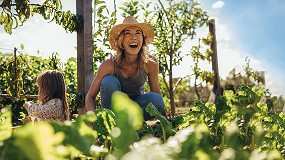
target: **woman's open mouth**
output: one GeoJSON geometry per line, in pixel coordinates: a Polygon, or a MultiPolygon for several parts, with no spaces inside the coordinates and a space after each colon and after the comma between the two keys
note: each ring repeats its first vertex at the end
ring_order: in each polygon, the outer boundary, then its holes
{"type": "Polygon", "coordinates": [[[129,44],[130,48],[137,48],[138,47],[138,43],[131,43],[129,44]]]}

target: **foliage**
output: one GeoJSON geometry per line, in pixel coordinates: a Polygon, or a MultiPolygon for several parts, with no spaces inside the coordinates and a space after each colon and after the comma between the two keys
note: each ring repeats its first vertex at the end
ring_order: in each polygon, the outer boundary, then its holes
{"type": "Polygon", "coordinates": [[[193,103],[191,109],[188,113],[168,119],[161,119],[161,115],[156,113],[154,105],[148,105],[148,112],[159,120],[155,126],[150,126],[143,121],[142,114],[138,106],[125,95],[119,92],[112,97],[113,111],[106,109],[102,109],[96,110],[96,114],[89,112],[85,115],[80,115],[73,121],[66,121],[65,123],[51,122],[42,122],[34,123],[30,122],[20,127],[11,129],[11,112],[9,109],[1,110],[0,135],[5,135],[0,141],[0,159],[86,159],[142,159],[146,160],[157,159],[225,159],[285,159],[285,134],[284,136],[285,116],[283,113],[277,114],[276,112],[268,110],[268,104],[261,101],[261,97],[265,96],[267,92],[263,89],[253,88],[246,86],[242,86],[235,95],[232,91],[226,91],[223,96],[219,97],[217,104],[205,103],[198,101],[193,103]],[[100,139],[108,139],[106,145],[102,146],[100,139]],[[96,124],[94,130],[88,126],[89,122],[96,124]],[[166,140],[160,136],[162,132],[166,132],[167,137],[166,140]],[[142,131],[148,133],[140,137],[142,131]],[[164,129],[168,127],[172,129],[164,129]],[[28,143],[30,147],[26,147],[28,143]]]}
{"type": "Polygon", "coordinates": [[[12,30],[22,25],[31,17],[36,13],[40,14],[45,20],[55,21],[56,24],[60,25],[67,31],[71,32],[78,31],[78,33],[81,29],[83,24],[82,16],[71,13],[71,11],[62,11],[62,7],[61,0],[46,0],[41,3],[43,4],[36,4],[30,3],[30,0],[14,0],[16,1],[8,0],[0,0],[0,9],[1,7],[2,11],[0,14],[0,25],[4,25],[4,29],[6,33],[12,34],[12,30]]]}
{"type": "MultiPolygon", "coordinates": [[[[235,68],[232,69],[226,78],[227,79],[221,80],[221,87],[225,90],[231,90],[235,93],[237,92],[238,88],[244,84],[249,85],[247,86],[254,87],[265,88],[265,80],[264,73],[263,71],[259,71],[253,70],[250,66],[250,59],[247,57],[245,60],[246,64],[243,66],[243,70],[238,72],[239,71],[235,68]]],[[[273,96],[269,99],[267,99],[269,105],[270,103],[269,109],[277,112],[281,112],[284,107],[284,99],[280,94],[279,98],[278,96],[273,96]]],[[[268,97],[269,95],[271,96],[269,89],[267,89],[268,97]]],[[[265,101],[265,98],[262,99],[265,101]]]]}
{"type": "Polygon", "coordinates": [[[0,130],[1,134],[0,141],[3,141],[7,139],[11,136],[12,132],[12,121],[11,112],[8,108],[8,107],[6,108],[2,108],[0,111],[1,115],[0,113],[0,130]]]}
{"type": "Polygon", "coordinates": [[[247,84],[249,86],[254,87],[252,86],[264,87],[265,83],[264,71],[257,71],[253,70],[250,66],[250,59],[247,57],[245,60],[246,64],[243,67],[243,73],[236,70],[236,68],[233,68],[228,75],[225,80],[222,80],[222,87],[226,90],[233,90],[235,93],[239,87],[243,84],[247,84]]]}
{"type": "Polygon", "coordinates": [[[252,80],[257,82],[258,85],[263,85],[265,84],[265,80],[264,73],[263,71],[254,71],[250,66],[250,58],[247,57],[245,60],[246,61],[246,65],[244,67],[245,72],[248,79],[252,78],[252,80]]]}
{"type": "MultiPolygon", "coordinates": [[[[201,44],[200,39],[199,40],[198,46],[192,46],[191,51],[191,56],[193,60],[194,64],[192,67],[194,78],[194,87],[196,95],[199,100],[201,99],[201,96],[198,90],[198,87],[201,87],[203,82],[205,82],[208,84],[214,84],[214,73],[209,71],[203,70],[200,68],[199,67],[199,62],[203,61],[207,61],[210,62],[211,60],[212,52],[210,48],[206,49],[205,53],[202,53],[201,49],[204,49],[201,44]],[[200,84],[199,82],[200,79],[200,84]]],[[[203,38],[202,41],[203,44],[207,46],[209,46],[211,43],[213,38],[211,34],[209,33],[207,38],[203,38]]]]}
{"type": "Polygon", "coordinates": [[[129,150],[129,145],[130,145],[139,140],[139,137],[136,131],[138,129],[142,126],[143,118],[143,114],[141,108],[134,102],[130,100],[126,94],[118,92],[116,92],[112,97],[112,108],[116,116],[115,117],[116,125],[114,129],[112,130],[112,134],[114,145],[116,149],[117,150],[113,153],[116,157],[121,158],[123,154],[127,153],[129,150]]]}
{"type": "MultiPolygon", "coordinates": [[[[160,113],[155,107],[155,105],[154,107],[151,103],[146,107],[146,111],[152,116],[155,117],[160,121],[161,125],[162,137],[165,143],[166,141],[166,139],[171,136],[175,134],[175,131],[172,130],[172,126],[170,122],[163,116],[160,113]]],[[[157,134],[156,136],[158,136],[157,134]]]]}
{"type": "Polygon", "coordinates": [[[108,8],[106,2],[104,1],[95,0],[94,3],[94,27],[93,25],[94,32],[93,36],[94,42],[94,52],[93,56],[94,60],[94,72],[96,72],[98,68],[98,67],[97,63],[99,63],[105,60],[108,55],[110,56],[111,54],[110,50],[109,39],[109,32],[111,28],[116,22],[117,21],[116,16],[116,10],[112,11],[110,10],[112,9],[108,8]]]}

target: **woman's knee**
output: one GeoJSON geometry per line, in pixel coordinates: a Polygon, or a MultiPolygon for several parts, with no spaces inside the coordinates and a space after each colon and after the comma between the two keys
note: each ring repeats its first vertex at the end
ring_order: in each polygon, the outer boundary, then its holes
{"type": "Polygon", "coordinates": [[[155,93],[151,93],[152,95],[152,104],[156,107],[159,112],[162,112],[164,109],[164,105],[165,107],[164,103],[163,98],[160,94],[155,93]]]}
{"type": "Polygon", "coordinates": [[[106,75],[102,80],[100,86],[100,92],[101,104],[103,108],[106,108],[110,109],[111,107],[111,100],[112,94],[116,91],[121,90],[120,82],[119,81],[115,76],[111,75],[106,75]]]}
{"type": "Polygon", "coordinates": [[[102,80],[101,82],[100,89],[107,90],[120,90],[120,83],[118,79],[116,79],[118,78],[112,75],[106,75],[102,80]]]}

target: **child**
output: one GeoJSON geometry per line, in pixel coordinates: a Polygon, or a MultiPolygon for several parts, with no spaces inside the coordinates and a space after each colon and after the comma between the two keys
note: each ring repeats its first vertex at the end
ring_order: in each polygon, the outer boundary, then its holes
{"type": "Polygon", "coordinates": [[[53,70],[48,70],[44,72],[37,78],[37,84],[39,88],[38,98],[41,104],[37,104],[29,101],[24,104],[24,106],[28,113],[30,117],[34,118],[37,121],[59,121],[64,122],[65,120],[69,120],[69,109],[67,105],[66,98],[66,93],[65,84],[63,76],[59,71],[53,70]]]}

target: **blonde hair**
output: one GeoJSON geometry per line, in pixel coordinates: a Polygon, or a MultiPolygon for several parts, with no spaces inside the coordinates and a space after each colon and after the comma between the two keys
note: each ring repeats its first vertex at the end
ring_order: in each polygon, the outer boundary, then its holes
{"type": "Polygon", "coordinates": [[[66,91],[64,78],[62,74],[58,71],[54,70],[47,70],[38,76],[37,80],[37,84],[39,88],[38,96],[41,103],[44,104],[48,101],[52,99],[57,98],[61,99],[63,103],[64,117],[67,120],[69,120],[69,108],[67,104],[66,97],[66,91]]]}
{"type": "MultiPolygon", "coordinates": [[[[124,64],[125,55],[125,51],[123,45],[124,34],[125,30],[122,30],[120,34],[116,44],[116,52],[114,57],[113,55],[113,60],[115,60],[120,66],[124,64]]],[[[147,46],[145,41],[145,37],[143,35],[143,44],[138,54],[138,58],[137,62],[139,65],[139,67],[143,67],[143,64],[148,63],[150,59],[149,55],[148,46],[147,46]]]]}

